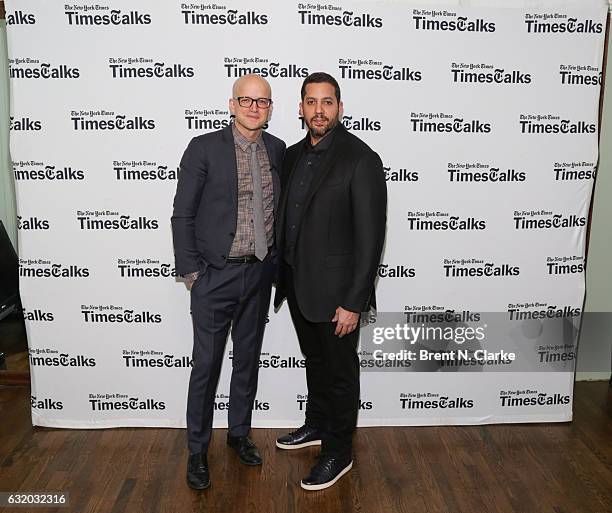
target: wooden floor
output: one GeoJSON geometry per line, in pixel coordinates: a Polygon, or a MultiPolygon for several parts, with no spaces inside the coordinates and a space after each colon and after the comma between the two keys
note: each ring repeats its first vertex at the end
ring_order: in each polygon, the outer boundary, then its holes
{"type": "Polygon", "coordinates": [[[213,487],[200,493],[189,490],[185,482],[185,430],[167,429],[57,430],[30,427],[29,388],[7,387],[0,389],[0,491],[68,491],[71,507],[59,509],[13,509],[9,511],[52,511],[128,513],[251,512],[349,513],[489,512],[612,513],[612,394],[606,382],[576,384],[575,422],[564,424],[533,424],[461,427],[359,428],[356,437],[356,457],[353,471],[330,490],[309,493],[301,490],[298,483],[316,459],[317,448],[283,452],[274,448],[274,439],[282,430],[253,430],[253,437],[266,460],[261,468],[244,467],[224,444],[225,430],[215,430],[209,456],[213,487]]]}

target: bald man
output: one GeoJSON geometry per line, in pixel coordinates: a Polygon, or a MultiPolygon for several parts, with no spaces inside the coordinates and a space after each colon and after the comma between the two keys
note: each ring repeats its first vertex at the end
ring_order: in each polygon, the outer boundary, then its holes
{"type": "Polygon", "coordinates": [[[261,465],[262,459],[257,448],[249,438],[252,410],[257,388],[259,358],[270,299],[272,279],[277,262],[274,235],[274,224],[280,193],[279,173],[285,149],[284,142],[264,131],[272,111],[271,89],[269,83],[259,75],[245,75],[234,83],[229,105],[233,120],[228,127],[192,138],[182,158],[171,221],[177,274],[182,276],[191,294],[191,312],[194,332],[193,361],[187,398],[187,428],[189,455],[187,470],[188,486],[201,491],[210,485],[207,452],[211,436],[216,391],[227,337],[231,326],[233,346],[229,405],[221,403],[223,409],[228,408],[228,425],[227,444],[236,451],[241,462],[247,465],[261,465]]]}

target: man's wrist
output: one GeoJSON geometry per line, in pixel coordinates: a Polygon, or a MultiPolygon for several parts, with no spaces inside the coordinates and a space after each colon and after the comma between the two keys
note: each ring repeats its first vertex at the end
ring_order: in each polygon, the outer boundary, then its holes
{"type": "Polygon", "coordinates": [[[188,273],[181,276],[187,281],[194,281],[198,278],[199,274],[199,271],[194,271],[196,272],[188,273]]]}

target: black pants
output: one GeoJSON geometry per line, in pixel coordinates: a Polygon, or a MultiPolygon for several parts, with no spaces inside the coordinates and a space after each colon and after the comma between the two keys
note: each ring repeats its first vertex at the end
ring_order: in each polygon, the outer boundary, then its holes
{"type": "Polygon", "coordinates": [[[270,299],[273,270],[272,258],[269,254],[263,262],[240,264],[229,264],[223,269],[208,268],[194,283],[191,292],[191,307],[194,333],[193,356],[193,366],[190,377],[187,405],[187,421],[188,445],[191,453],[206,452],[211,438],[215,396],[230,325],[233,344],[232,372],[228,416],[228,433],[232,436],[247,436],[251,426],[252,409],[257,388],[259,361],[265,325],[270,299]]]}
{"type": "Polygon", "coordinates": [[[303,317],[296,300],[291,268],[283,263],[283,269],[287,291],[287,299],[293,323],[295,327],[302,353],[305,357],[308,394],[306,409],[306,425],[322,430],[322,455],[341,456],[350,456],[352,452],[352,436],[356,426],[359,403],[360,388],[359,383],[359,359],[356,351],[359,337],[359,326],[350,334],[340,338],[334,334],[336,323],[329,322],[321,323],[312,323],[303,317]]]}

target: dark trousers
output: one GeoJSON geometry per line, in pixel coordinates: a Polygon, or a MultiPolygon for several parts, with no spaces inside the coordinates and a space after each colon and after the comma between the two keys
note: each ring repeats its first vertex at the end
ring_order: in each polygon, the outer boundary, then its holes
{"type": "Polygon", "coordinates": [[[352,452],[352,436],[356,426],[359,403],[360,388],[359,379],[359,359],[356,351],[359,337],[359,326],[350,334],[340,338],[334,334],[336,323],[329,322],[321,323],[311,323],[301,313],[296,300],[291,268],[283,263],[288,304],[299,342],[301,350],[305,358],[308,393],[305,424],[322,431],[322,455],[350,456],[352,452]]]}
{"type": "Polygon", "coordinates": [[[228,434],[232,436],[245,436],[250,432],[253,403],[256,395],[260,353],[270,300],[273,266],[272,259],[269,254],[262,262],[252,263],[228,264],[222,269],[209,268],[194,283],[191,292],[191,308],[194,332],[193,363],[189,384],[187,407],[187,423],[189,453],[206,452],[211,438],[215,396],[228,334],[231,325],[233,351],[228,418],[228,434]]]}

